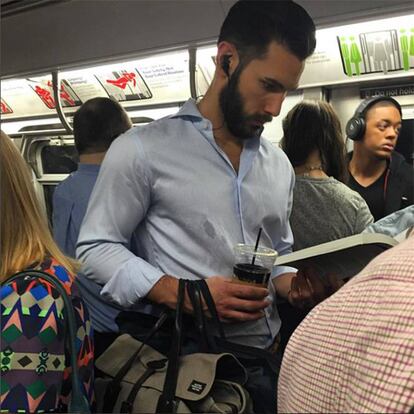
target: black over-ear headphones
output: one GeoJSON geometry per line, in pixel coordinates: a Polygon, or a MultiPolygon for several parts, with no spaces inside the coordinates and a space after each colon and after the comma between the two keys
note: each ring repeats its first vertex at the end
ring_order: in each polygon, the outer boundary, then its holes
{"type": "Polygon", "coordinates": [[[351,119],[347,122],[346,127],[346,134],[349,139],[356,141],[362,140],[365,133],[366,125],[365,119],[366,113],[370,107],[374,105],[379,102],[386,101],[391,102],[398,110],[402,117],[402,112],[400,104],[392,97],[376,96],[378,97],[374,97],[366,99],[360,103],[351,119]]]}
{"type": "Polygon", "coordinates": [[[230,59],[231,55],[223,55],[221,62],[221,67],[227,76],[229,77],[229,75],[230,59]]]}

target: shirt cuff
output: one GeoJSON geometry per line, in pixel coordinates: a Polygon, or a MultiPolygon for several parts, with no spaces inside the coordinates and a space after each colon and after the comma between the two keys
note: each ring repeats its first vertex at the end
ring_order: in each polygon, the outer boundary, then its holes
{"type": "Polygon", "coordinates": [[[101,294],[104,298],[114,302],[126,308],[136,305],[141,299],[145,298],[152,288],[165,273],[139,258],[136,257],[131,259],[106,283],[101,291],[101,294]],[[139,262],[139,266],[137,266],[137,259],[139,262]]]}
{"type": "Polygon", "coordinates": [[[283,274],[288,273],[297,273],[298,270],[296,268],[288,266],[274,266],[271,275],[271,280],[283,274]]]}

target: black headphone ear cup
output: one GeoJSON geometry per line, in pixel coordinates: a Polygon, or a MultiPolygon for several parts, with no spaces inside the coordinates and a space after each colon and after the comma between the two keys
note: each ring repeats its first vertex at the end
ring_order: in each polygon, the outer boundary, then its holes
{"type": "Polygon", "coordinates": [[[346,129],[346,134],[348,138],[354,141],[358,141],[362,140],[365,132],[365,119],[359,116],[354,116],[347,122],[346,129]]]}

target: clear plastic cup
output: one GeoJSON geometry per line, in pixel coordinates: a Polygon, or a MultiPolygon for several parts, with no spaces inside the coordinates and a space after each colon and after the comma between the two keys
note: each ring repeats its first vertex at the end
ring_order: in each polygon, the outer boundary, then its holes
{"type": "Polygon", "coordinates": [[[255,252],[255,245],[237,244],[234,248],[235,260],[233,270],[233,276],[238,282],[258,285],[267,287],[271,272],[278,254],[276,250],[264,247],[258,247],[255,252]]]}

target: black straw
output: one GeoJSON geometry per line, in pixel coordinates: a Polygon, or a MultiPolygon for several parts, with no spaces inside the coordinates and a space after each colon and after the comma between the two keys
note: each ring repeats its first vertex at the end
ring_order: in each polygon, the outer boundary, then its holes
{"type": "MultiPolygon", "coordinates": [[[[260,239],[262,230],[262,228],[260,228],[258,233],[255,246],[254,251],[256,253],[257,251],[260,239]]],[[[256,254],[255,254],[254,254],[252,259],[252,263],[250,264],[254,265],[256,258],[256,254]]]]}

